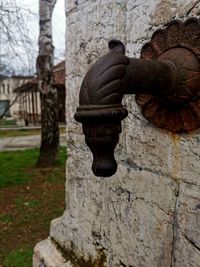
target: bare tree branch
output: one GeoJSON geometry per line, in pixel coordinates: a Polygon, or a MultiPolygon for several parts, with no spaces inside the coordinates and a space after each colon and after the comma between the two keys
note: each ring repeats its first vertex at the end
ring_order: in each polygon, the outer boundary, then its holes
{"type": "MultiPolygon", "coordinates": [[[[27,62],[26,66],[27,72],[26,74],[34,74],[34,66],[33,62],[35,61],[36,56],[36,52],[33,48],[34,47],[30,33],[28,29],[27,22],[28,20],[36,18],[37,14],[26,8],[20,7],[17,5],[16,0],[0,0],[0,65],[6,62],[11,66],[13,62],[9,62],[9,57],[10,59],[12,54],[12,61],[15,61],[15,59],[22,62],[27,62]],[[31,54],[30,51],[32,49],[34,50],[31,54]]],[[[5,75],[5,71],[0,73],[5,75]]]]}

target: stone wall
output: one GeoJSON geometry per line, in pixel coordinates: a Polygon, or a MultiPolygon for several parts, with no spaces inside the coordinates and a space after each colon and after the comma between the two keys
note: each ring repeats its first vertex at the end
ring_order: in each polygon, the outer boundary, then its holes
{"type": "Polygon", "coordinates": [[[67,98],[66,103],[67,125],[67,144],[68,152],[66,190],[66,211],[62,217],[52,221],[50,231],[50,238],[36,245],[34,259],[34,267],[39,267],[42,262],[48,267],[82,267],[87,266],[124,267],[200,267],[200,136],[199,131],[189,135],[175,135],[163,130],[157,129],[143,118],[136,104],[133,96],[126,96],[124,100],[130,115],[123,122],[123,132],[120,137],[120,143],[117,148],[116,157],[119,164],[117,173],[109,178],[98,178],[93,175],[91,170],[92,156],[84,141],[81,125],[76,123],[73,118],[78,102],[78,96],[81,82],[83,77],[91,65],[102,55],[108,51],[107,44],[108,40],[115,38],[122,40],[126,45],[126,55],[132,57],[139,57],[141,47],[148,40],[156,29],[176,18],[182,19],[192,16],[197,16],[200,11],[200,1],[190,0],[86,0],[66,0],[66,7],[66,78],[67,98]]]}

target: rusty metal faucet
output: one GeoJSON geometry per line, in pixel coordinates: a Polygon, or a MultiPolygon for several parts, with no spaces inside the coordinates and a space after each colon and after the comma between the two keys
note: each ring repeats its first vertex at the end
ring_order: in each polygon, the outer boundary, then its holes
{"type": "Polygon", "coordinates": [[[154,33],[150,42],[143,46],[140,59],[131,58],[125,57],[125,48],[122,42],[117,40],[111,40],[109,43],[109,53],[100,58],[88,71],[82,83],[79,98],[79,106],[75,115],[75,119],[82,124],[86,142],[93,154],[93,159],[92,170],[96,176],[111,176],[117,171],[117,165],[114,155],[114,151],[119,139],[119,135],[121,132],[121,121],[129,114],[121,102],[124,94],[136,94],[136,101],[142,110],[142,114],[152,123],[159,128],[163,128],[176,133],[194,131],[200,126],[200,64],[199,60],[200,54],[200,27],[199,20],[193,18],[188,20],[184,23],[180,21],[173,21],[163,30],[159,30],[154,33]],[[196,45],[199,39],[199,45],[194,46],[194,37],[196,45]]]}

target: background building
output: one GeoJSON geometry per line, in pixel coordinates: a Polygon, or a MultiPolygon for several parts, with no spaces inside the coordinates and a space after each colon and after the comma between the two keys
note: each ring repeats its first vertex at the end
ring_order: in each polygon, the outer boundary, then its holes
{"type": "Polygon", "coordinates": [[[31,76],[12,76],[10,77],[0,77],[0,116],[4,114],[5,112],[5,117],[11,117],[15,119],[20,119],[21,113],[21,105],[19,101],[16,93],[15,90],[17,87],[21,86],[32,79],[34,78],[31,76]]]}
{"type": "MultiPolygon", "coordinates": [[[[40,99],[40,94],[38,91],[38,83],[37,78],[29,77],[24,77],[16,76],[18,77],[4,78],[0,83],[0,114],[2,114],[7,110],[5,117],[11,117],[17,120],[21,123],[27,125],[31,124],[34,125],[40,123],[41,114],[40,99]],[[12,106],[9,108],[10,104],[12,106]]],[[[59,122],[65,122],[65,62],[63,61],[54,67],[54,79],[55,83],[54,86],[58,89],[59,108],[59,122]]]]}

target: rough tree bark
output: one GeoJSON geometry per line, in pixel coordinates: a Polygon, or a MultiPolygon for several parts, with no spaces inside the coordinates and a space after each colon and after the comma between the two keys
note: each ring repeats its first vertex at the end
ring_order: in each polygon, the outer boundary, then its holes
{"type": "Polygon", "coordinates": [[[39,54],[37,60],[37,64],[38,88],[40,92],[41,100],[41,143],[39,159],[38,158],[37,166],[42,167],[46,167],[54,165],[58,153],[59,139],[58,109],[58,99],[57,90],[54,85],[53,70],[54,52],[54,48],[52,44],[52,16],[53,10],[57,0],[39,0],[39,7],[40,19],[39,26],[40,24],[39,47],[39,54]]]}

